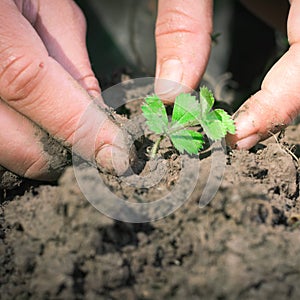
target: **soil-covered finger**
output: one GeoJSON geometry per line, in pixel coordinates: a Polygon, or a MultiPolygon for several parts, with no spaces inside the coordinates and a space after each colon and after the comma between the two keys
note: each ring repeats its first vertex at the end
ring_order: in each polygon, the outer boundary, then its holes
{"type": "Polygon", "coordinates": [[[0,112],[2,128],[0,130],[0,138],[2,142],[0,146],[0,165],[13,172],[16,174],[30,178],[49,180],[56,179],[70,162],[70,158],[66,149],[41,129],[29,120],[8,106],[2,101],[0,101],[0,112]]]}
{"type": "MultiPolygon", "coordinates": [[[[108,145],[115,146],[127,155],[126,145],[122,139],[116,140],[119,130],[118,126],[112,123],[103,109],[93,103],[89,94],[49,53],[36,31],[32,28],[30,23],[22,16],[16,6],[12,2],[4,3],[0,15],[0,23],[6,25],[0,28],[0,52],[2,53],[0,61],[0,97],[11,107],[34,122],[57,140],[69,147],[73,144],[76,154],[89,161],[101,161],[96,157],[102,148],[108,145]]],[[[38,161],[28,168],[33,168],[42,162],[38,161]]]]}

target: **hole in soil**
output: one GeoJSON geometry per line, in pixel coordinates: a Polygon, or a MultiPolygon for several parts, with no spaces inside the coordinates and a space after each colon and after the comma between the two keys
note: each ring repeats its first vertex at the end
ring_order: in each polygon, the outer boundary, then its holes
{"type": "Polygon", "coordinates": [[[257,179],[264,179],[268,174],[268,169],[259,169],[256,167],[253,168],[250,168],[249,171],[249,175],[250,173],[251,177],[253,177],[257,179]]]}
{"type": "Polygon", "coordinates": [[[0,182],[2,186],[0,186],[0,203],[1,205],[4,201],[10,201],[16,196],[21,196],[25,194],[26,192],[30,191],[33,195],[37,195],[38,193],[35,188],[44,185],[56,186],[58,185],[57,181],[53,182],[43,181],[32,180],[23,178],[12,173],[8,171],[7,170],[1,179],[0,182]]]}
{"type": "Polygon", "coordinates": [[[66,286],[63,282],[58,288],[57,293],[56,291],[56,296],[59,296],[66,288],[66,286]]]}
{"type": "Polygon", "coordinates": [[[267,146],[262,144],[258,144],[254,146],[250,149],[249,150],[250,153],[252,153],[256,154],[260,151],[266,148],[267,146]]]}
{"type": "Polygon", "coordinates": [[[294,224],[299,221],[299,217],[296,217],[294,216],[289,219],[289,220],[291,224],[294,224]]]}
{"type": "Polygon", "coordinates": [[[273,206],[272,207],[273,214],[274,216],[272,220],[272,224],[273,226],[276,225],[285,225],[286,227],[287,223],[287,218],[284,213],[284,211],[277,208],[273,206]]]}
{"type": "Polygon", "coordinates": [[[104,254],[113,252],[117,251],[121,251],[122,248],[129,245],[137,246],[139,242],[139,237],[140,233],[144,233],[147,237],[152,233],[154,229],[151,225],[146,223],[136,224],[132,224],[115,221],[115,223],[111,226],[99,229],[99,237],[97,240],[95,245],[97,254],[104,254]]]}
{"type": "Polygon", "coordinates": [[[82,270],[78,264],[75,264],[74,267],[72,275],[73,279],[73,290],[75,294],[85,295],[83,294],[85,293],[84,286],[84,281],[87,273],[82,270]]]}
{"type": "Polygon", "coordinates": [[[274,188],[273,193],[279,195],[280,195],[280,188],[281,187],[277,186],[275,187],[274,188]]]}
{"type": "Polygon", "coordinates": [[[125,117],[130,118],[131,114],[130,110],[124,105],[122,105],[122,106],[116,109],[116,113],[120,115],[127,116],[125,117]]]}
{"type": "Polygon", "coordinates": [[[182,158],[174,150],[169,147],[163,146],[159,151],[157,159],[149,159],[145,150],[147,145],[151,145],[151,140],[146,138],[146,142],[138,152],[138,161],[132,168],[131,174],[125,174],[125,176],[118,177],[113,175],[100,173],[102,180],[112,193],[124,200],[136,203],[148,203],[160,199],[170,193],[180,178],[180,174],[182,167],[182,158]]]}
{"type": "Polygon", "coordinates": [[[146,165],[147,161],[149,161],[149,158],[147,154],[149,149],[153,146],[153,142],[144,136],[143,136],[139,139],[134,141],[134,144],[137,155],[137,160],[132,166],[132,170],[134,174],[139,175],[144,169],[146,165]]]}
{"type": "Polygon", "coordinates": [[[17,222],[14,224],[14,228],[18,231],[23,232],[24,230],[23,225],[19,222],[17,222]]]}

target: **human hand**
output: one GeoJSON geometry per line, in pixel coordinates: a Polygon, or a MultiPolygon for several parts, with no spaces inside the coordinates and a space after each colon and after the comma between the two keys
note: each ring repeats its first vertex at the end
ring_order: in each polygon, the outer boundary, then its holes
{"type": "MultiPolygon", "coordinates": [[[[227,140],[231,147],[239,149],[249,149],[260,141],[270,136],[270,132],[275,133],[290,123],[300,112],[300,18],[300,5],[299,1],[290,1],[290,6],[287,25],[287,31],[290,48],[276,64],[271,69],[266,76],[262,83],[261,89],[247,100],[239,109],[234,116],[237,129],[236,135],[228,135],[227,140]]],[[[276,5],[281,7],[284,13],[285,1],[277,1],[272,3],[260,1],[243,1],[248,3],[255,9],[255,5],[261,4],[263,8],[258,15],[262,16],[262,11],[270,12],[274,10],[276,5]],[[269,8],[263,5],[268,3],[273,6],[269,8]]],[[[269,23],[273,25],[279,25],[278,28],[283,28],[278,21],[279,15],[275,19],[273,13],[273,18],[269,19],[269,23]]]]}
{"type": "Polygon", "coordinates": [[[176,82],[180,83],[187,88],[196,88],[205,70],[208,61],[211,45],[212,21],[212,0],[190,0],[186,1],[178,0],[160,0],[158,6],[158,11],[155,34],[156,36],[157,61],[156,66],[156,78],[161,79],[167,79],[175,83],[157,80],[155,91],[167,102],[172,102],[175,96],[181,92],[186,91],[181,89],[176,82]]]}
{"type": "Polygon", "coordinates": [[[127,166],[126,142],[118,127],[110,121],[104,111],[95,106],[90,106],[92,98],[100,98],[100,89],[97,81],[91,69],[85,44],[85,20],[79,8],[70,0],[47,0],[39,1],[5,0],[1,2],[0,19],[0,118],[1,122],[0,135],[0,165],[20,175],[31,178],[46,179],[53,179],[57,174],[57,170],[53,170],[51,163],[51,155],[45,151],[44,143],[48,136],[41,128],[68,147],[75,144],[78,154],[86,159],[91,160],[95,157],[99,166],[111,170],[115,167],[120,171],[125,170],[127,166]],[[80,118],[89,107],[89,115],[81,126],[76,140],[74,140],[75,132],[80,118]],[[87,142],[95,143],[95,152],[87,148],[87,142]],[[119,160],[112,162],[112,151],[119,160]],[[92,133],[96,134],[96,141],[92,138],[92,133]]]}
{"type": "MultiPolygon", "coordinates": [[[[227,136],[227,141],[232,147],[240,149],[248,149],[269,136],[271,132],[276,132],[290,123],[300,112],[300,33],[299,26],[300,4],[296,1],[290,1],[291,4],[287,27],[289,42],[291,46],[288,52],[277,62],[264,79],[261,89],[242,106],[235,115],[235,120],[237,128],[237,134],[227,136]]],[[[156,77],[179,82],[194,89],[204,73],[210,51],[212,24],[212,1],[192,1],[184,2],[178,1],[159,1],[157,25],[156,30],[157,60],[156,77]],[[162,67],[166,61],[166,68],[162,67]]],[[[272,14],[270,8],[260,1],[254,1],[256,6],[260,6],[259,16],[267,12],[269,19],[269,23],[282,29],[282,17],[278,13],[272,14]]],[[[159,80],[155,91],[165,98],[172,100],[180,91],[176,85],[165,86],[165,82],[159,86],[159,80]]],[[[271,4],[273,9],[277,8],[284,13],[284,1],[271,4]]],[[[254,2],[244,0],[243,2],[254,2]]]]}

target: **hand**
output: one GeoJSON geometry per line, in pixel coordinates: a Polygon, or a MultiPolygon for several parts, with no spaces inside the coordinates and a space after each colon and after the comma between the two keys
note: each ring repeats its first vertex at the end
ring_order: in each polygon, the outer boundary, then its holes
{"type": "MultiPolygon", "coordinates": [[[[189,0],[185,1],[179,0],[160,0],[158,6],[158,12],[155,35],[156,35],[157,60],[156,69],[156,78],[179,82],[188,88],[196,88],[205,70],[208,61],[211,45],[212,21],[212,0],[189,0]]],[[[166,81],[157,81],[155,91],[167,102],[172,101],[176,95],[182,92],[176,84],[166,84],[166,81]]]]}
{"type": "Polygon", "coordinates": [[[287,26],[287,31],[290,48],[276,64],[272,68],[268,73],[263,82],[260,90],[246,101],[236,113],[235,118],[237,133],[233,136],[228,136],[228,142],[232,147],[240,149],[248,149],[269,136],[271,132],[276,132],[290,123],[300,112],[300,18],[300,5],[299,1],[290,1],[291,6],[289,12],[287,26]]]}
{"type": "Polygon", "coordinates": [[[44,141],[48,139],[43,129],[68,147],[76,143],[76,148],[79,154],[86,159],[95,159],[102,168],[113,169],[112,156],[112,150],[120,160],[115,162],[116,168],[126,169],[127,165],[125,140],[120,139],[115,143],[116,136],[120,133],[120,129],[108,119],[106,114],[95,106],[90,109],[90,115],[80,127],[81,138],[74,140],[75,133],[79,120],[91,102],[92,98],[100,98],[100,89],[97,81],[91,69],[85,45],[85,20],[79,8],[70,0],[31,0],[5,0],[1,2],[0,19],[0,134],[0,165],[18,174],[26,177],[44,179],[53,179],[57,174],[56,170],[52,170],[51,158],[45,149],[44,141]],[[88,150],[84,141],[88,140],[89,134],[102,126],[96,137],[95,152],[88,150]]]}
{"type": "MultiPolygon", "coordinates": [[[[232,147],[240,149],[248,149],[269,136],[270,132],[276,132],[290,123],[300,112],[300,26],[299,18],[300,12],[299,1],[290,1],[291,5],[289,13],[287,33],[291,47],[287,53],[277,62],[267,75],[262,84],[262,88],[243,105],[235,115],[237,134],[228,136],[227,141],[232,147]]],[[[191,88],[196,87],[204,72],[210,51],[212,24],[212,1],[191,0],[187,1],[159,1],[158,15],[156,31],[157,55],[157,68],[156,77],[177,81],[191,88]]],[[[260,10],[258,14],[267,13],[269,18],[269,23],[283,29],[281,14],[270,15],[270,11],[276,7],[283,13],[285,9],[284,2],[271,3],[272,9],[266,7],[262,1],[246,1],[253,6],[259,6],[260,10]]],[[[176,85],[167,86],[158,82],[155,91],[168,99],[173,99],[179,91],[176,85]]]]}

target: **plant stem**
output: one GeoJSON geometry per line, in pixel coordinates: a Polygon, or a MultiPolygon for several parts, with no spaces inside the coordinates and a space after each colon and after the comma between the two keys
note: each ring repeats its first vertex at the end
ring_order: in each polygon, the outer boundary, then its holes
{"type": "Polygon", "coordinates": [[[164,138],[166,136],[162,135],[161,135],[159,139],[157,139],[152,148],[150,154],[150,158],[153,159],[154,159],[157,153],[161,142],[164,138]]]}
{"type": "MultiPolygon", "coordinates": [[[[169,137],[169,135],[177,132],[183,129],[184,129],[195,126],[200,125],[199,121],[197,119],[196,121],[192,121],[188,123],[183,126],[182,125],[177,127],[171,128],[169,130],[167,134],[169,137]]],[[[157,139],[152,148],[150,154],[150,158],[153,159],[154,159],[158,151],[161,141],[165,138],[166,134],[165,135],[161,135],[159,139],[157,139]]]]}
{"type": "Polygon", "coordinates": [[[199,126],[201,125],[199,121],[197,120],[195,121],[191,121],[183,125],[175,126],[171,127],[168,131],[167,133],[168,135],[178,132],[178,131],[192,127],[199,126]]]}

